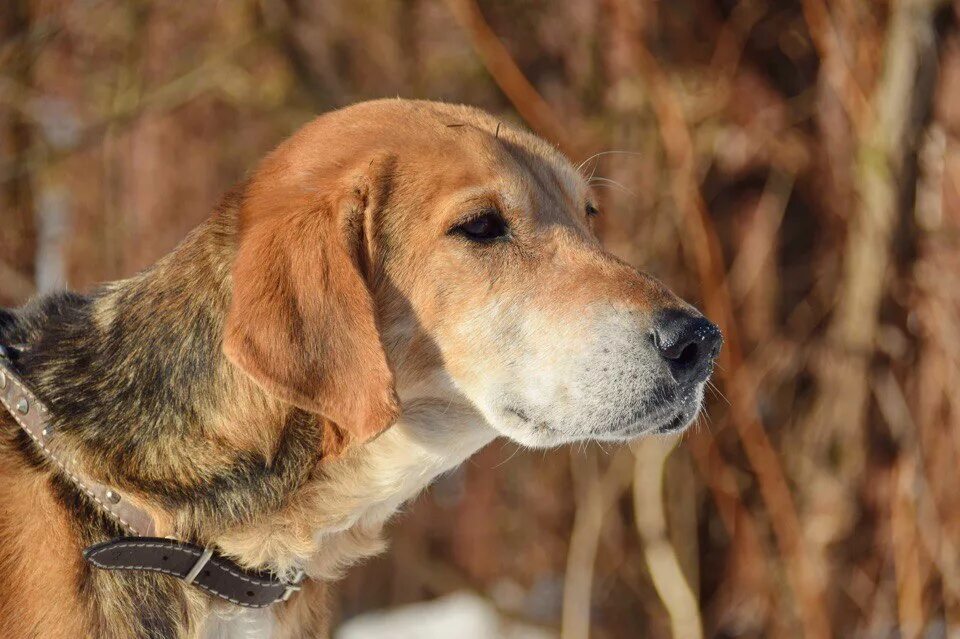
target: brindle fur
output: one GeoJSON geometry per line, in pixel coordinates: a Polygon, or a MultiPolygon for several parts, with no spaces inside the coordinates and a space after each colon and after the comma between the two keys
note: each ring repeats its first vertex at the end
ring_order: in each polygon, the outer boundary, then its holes
{"type": "MultiPolygon", "coordinates": [[[[268,450],[211,432],[204,418],[231,398],[229,390],[243,384],[254,397],[261,392],[238,377],[221,353],[222,325],[229,299],[229,265],[235,248],[237,194],[228,196],[217,214],[168,257],[132,279],[110,284],[86,296],[65,292],[48,295],[19,310],[0,310],[0,343],[24,345],[16,363],[25,381],[49,408],[57,436],[79,455],[82,466],[101,469],[101,477],[121,491],[161,504],[181,537],[202,543],[226,529],[275,510],[318,469],[322,423],[317,417],[296,408],[284,409],[264,396],[255,401],[264,407],[264,429],[275,433],[268,450]],[[278,432],[269,422],[278,419],[282,425],[278,432]]],[[[74,566],[72,588],[82,595],[94,637],[167,639],[195,634],[210,602],[170,577],[146,572],[110,572],[91,569],[77,552],[57,559],[74,566]]],[[[0,464],[21,467],[21,474],[38,478],[69,522],[76,549],[125,534],[123,530],[39,454],[32,442],[5,411],[0,411],[0,464]]],[[[26,549],[0,545],[0,620],[2,637],[17,637],[12,621],[34,604],[21,601],[21,584],[49,577],[30,574],[32,557],[46,551],[41,547],[26,549]]],[[[61,631],[39,621],[21,636],[54,637],[61,631]]],[[[0,511],[4,539],[11,537],[9,512],[0,511]]]]}

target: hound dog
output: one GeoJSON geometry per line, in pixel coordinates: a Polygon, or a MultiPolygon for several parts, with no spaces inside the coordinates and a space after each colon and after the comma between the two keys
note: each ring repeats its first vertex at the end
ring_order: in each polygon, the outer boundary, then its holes
{"type": "Polygon", "coordinates": [[[0,410],[0,635],[6,639],[206,637],[247,624],[265,637],[321,637],[327,634],[325,588],[351,563],[382,550],[381,528],[399,505],[499,435],[533,448],[586,440],[622,442],[649,433],[679,432],[695,417],[721,343],[719,330],[655,279],[604,253],[592,231],[599,210],[585,178],[551,145],[472,107],[383,99],[324,114],[280,145],[173,252],[137,276],[104,285],[87,295],[65,292],[44,296],[19,309],[0,310],[1,378],[7,410],[0,410]]]}

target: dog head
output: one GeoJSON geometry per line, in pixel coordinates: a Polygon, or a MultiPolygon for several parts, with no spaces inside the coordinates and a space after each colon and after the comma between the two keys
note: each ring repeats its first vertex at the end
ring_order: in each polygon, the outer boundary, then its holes
{"type": "Polygon", "coordinates": [[[469,404],[498,432],[532,447],[586,439],[625,440],[645,433],[679,431],[695,417],[722,341],[718,329],[659,282],[605,253],[592,233],[598,205],[584,177],[559,152],[535,136],[503,124],[477,109],[432,103],[392,100],[360,104],[320,117],[270,154],[249,181],[241,208],[241,231],[233,272],[233,297],[223,345],[227,356],[271,394],[335,421],[356,443],[371,438],[397,418],[400,397],[426,397],[469,404]]]}

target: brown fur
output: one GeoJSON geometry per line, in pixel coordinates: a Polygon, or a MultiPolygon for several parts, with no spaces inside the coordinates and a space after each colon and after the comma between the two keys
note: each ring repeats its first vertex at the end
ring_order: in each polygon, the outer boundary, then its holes
{"type": "Polygon", "coordinates": [[[71,639],[84,636],[84,622],[88,612],[76,596],[79,575],[84,568],[80,546],[75,536],[63,534],[74,526],[68,516],[57,506],[55,498],[41,475],[31,471],[16,454],[8,449],[0,451],[0,485],[16,489],[0,491],[0,512],[5,513],[0,523],[0,538],[14,546],[5,548],[0,557],[0,602],[0,619],[5,620],[3,636],[20,637],[37,637],[71,639]]]}
{"type": "MultiPolygon", "coordinates": [[[[353,561],[383,550],[379,530],[400,503],[495,436],[470,402],[449,402],[441,392],[451,374],[464,386],[485,378],[487,356],[510,338],[490,329],[502,307],[533,308],[567,340],[583,340],[587,330],[573,321],[595,302],[630,307],[644,323],[656,309],[684,307],[667,289],[600,251],[583,210],[590,195],[583,178],[549,144],[469,107],[392,100],[362,104],[318,118],[273,152],[176,251],[143,273],[85,296],[56,295],[14,312],[0,310],[0,340],[28,344],[20,362],[24,377],[56,416],[58,436],[88,475],[125,491],[156,513],[165,534],[216,546],[244,565],[288,573],[305,566],[310,579],[305,590],[275,610],[278,637],[325,637],[324,586],[353,561]],[[514,231],[513,243],[482,251],[452,237],[449,231],[468,210],[502,210],[514,231]]],[[[0,413],[0,633],[4,637],[199,637],[223,605],[166,575],[96,572],[80,560],[80,548],[121,533],[24,443],[11,419],[0,413]]]]}

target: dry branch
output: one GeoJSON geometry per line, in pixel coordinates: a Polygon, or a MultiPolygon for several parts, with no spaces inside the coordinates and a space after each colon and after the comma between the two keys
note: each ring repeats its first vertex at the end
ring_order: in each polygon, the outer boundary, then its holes
{"type": "Polygon", "coordinates": [[[893,470],[891,481],[891,542],[897,586],[897,597],[900,635],[906,639],[914,639],[920,636],[924,618],[922,597],[923,581],[921,574],[921,562],[916,527],[916,515],[912,502],[912,486],[916,472],[913,461],[907,458],[901,460],[893,470]]]}
{"type": "Polygon", "coordinates": [[[494,80],[515,107],[522,118],[537,132],[548,140],[556,144],[571,158],[579,155],[577,142],[570,133],[571,127],[564,125],[552,109],[526,77],[511,55],[484,18],[475,0],[447,0],[447,4],[460,25],[470,37],[474,47],[494,80]]]}
{"type": "Polygon", "coordinates": [[[863,428],[868,399],[868,366],[874,352],[892,247],[893,233],[898,216],[906,152],[910,147],[908,136],[916,126],[915,109],[922,60],[931,56],[935,49],[933,18],[936,3],[923,0],[895,2],[888,27],[882,76],[871,100],[872,121],[859,141],[855,168],[857,203],[849,222],[841,280],[837,295],[837,306],[827,333],[834,349],[818,373],[819,400],[813,411],[810,426],[820,441],[819,455],[824,456],[836,433],[843,431],[845,440],[843,465],[845,474],[857,475],[862,468],[864,452],[863,428]]]}
{"type": "Polygon", "coordinates": [[[699,639],[703,637],[703,626],[699,611],[699,602],[683,571],[675,549],[667,534],[667,515],[664,502],[663,485],[666,462],[675,445],[674,441],[648,437],[632,447],[635,456],[633,486],[635,525],[643,543],[645,561],[656,590],[669,616],[672,636],[676,639],[699,639]]]}
{"type": "Polygon", "coordinates": [[[764,431],[757,412],[757,400],[750,372],[745,368],[729,291],[726,285],[726,270],[718,238],[701,193],[695,170],[693,144],[677,96],[656,61],[639,40],[637,46],[638,63],[647,88],[671,170],[672,193],[681,217],[681,239],[685,254],[697,274],[706,312],[720,324],[725,336],[720,372],[729,391],[731,417],[752,467],[781,552],[783,556],[789,581],[796,596],[805,636],[813,638],[829,637],[831,633],[822,596],[822,586],[809,560],[793,498],[777,452],[764,431]]]}
{"type": "Polygon", "coordinates": [[[842,42],[832,19],[828,3],[823,0],[803,0],[802,8],[812,39],[818,51],[823,68],[821,73],[839,98],[848,116],[856,125],[866,121],[870,113],[870,106],[863,91],[846,61],[842,42]]]}
{"type": "Polygon", "coordinates": [[[630,453],[621,448],[602,475],[597,469],[595,457],[591,457],[590,463],[583,464],[583,478],[571,535],[565,576],[561,630],[561,639],[590,639],[590,620],[594,564],[605,517],[628,487],[632,478],[630,453]]]}

